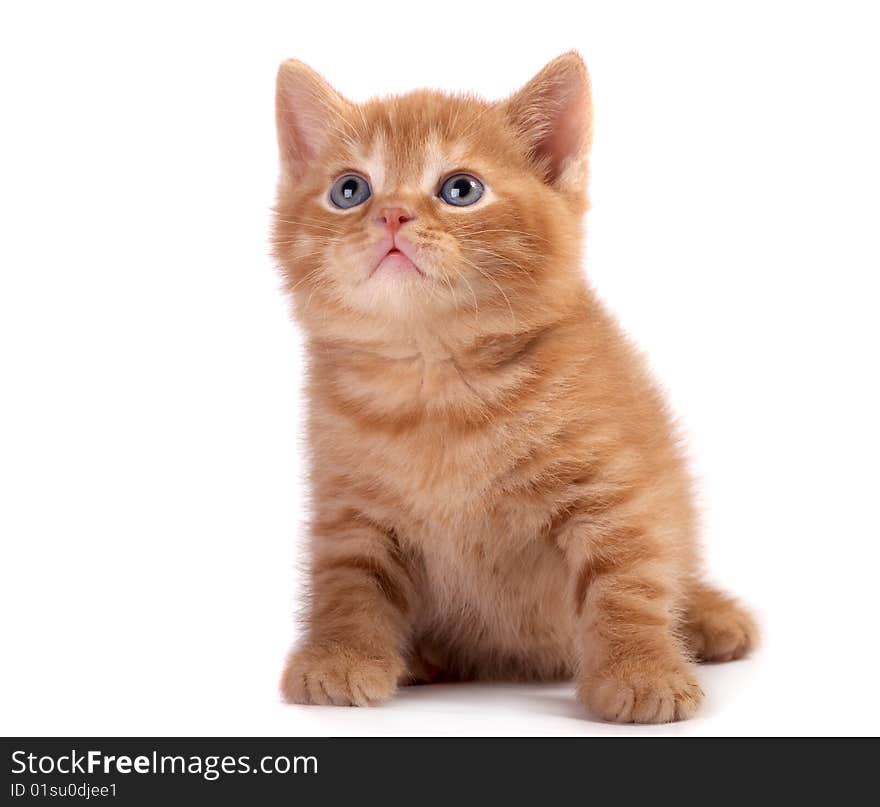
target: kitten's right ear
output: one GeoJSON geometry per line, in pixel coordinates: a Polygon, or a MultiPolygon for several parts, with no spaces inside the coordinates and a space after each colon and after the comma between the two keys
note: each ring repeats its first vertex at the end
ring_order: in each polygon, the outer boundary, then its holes
{"type": "Polygon", "coordinates": [[[280,65],[276,85],[276,119],[278,140],[282,166],[292,176],[299,176],[319,154],[329,131],[339,128],[346,110],[353,106],[330,86],[317,72],[298,60],[287,60],[280,65]]]}

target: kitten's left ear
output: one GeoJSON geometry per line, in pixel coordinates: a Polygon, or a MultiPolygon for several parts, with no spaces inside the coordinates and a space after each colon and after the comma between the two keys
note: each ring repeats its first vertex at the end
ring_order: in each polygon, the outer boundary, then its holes
{"type": "Polygon", "coordinates": [[[504,103],[504,112],[526,145],[530,158],[543,174],[548,183],[564,190],[585,193],[592,124],[590,84],[586,67],[578,52],[571,51],[558,57],[547,65],[527,84],[504,103]]]}

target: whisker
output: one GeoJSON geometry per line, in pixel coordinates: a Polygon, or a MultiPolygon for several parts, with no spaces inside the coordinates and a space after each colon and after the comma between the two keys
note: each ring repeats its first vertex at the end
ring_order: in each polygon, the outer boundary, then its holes
{"type": "Polygon", "coordinates": [[[479,328],[479,307],[477,298],[472,285],[464,273],[459,272],[459,276],[466,284],[471,294],[474,306],[474,324],[475,328],[479,328]]]}
{"type": "Polygon", "coordinates": [[[508,296],[501,286],[492,276],[488,274],[480,267],[476,264],[462,257],[462,260],[476,270],[483,277],[493,283],[504,298],[508,307],[513,321],[514,327],[518,327],[518,321],[509,298],[508,296]]]}
{"type": "Polygon", "coordinates": [[[527,240],[533,240],[540,241],[544,243],[550,243],[550,239],[545,238],[534,233],[511,229],[500,228],[482,229],[473,229],[469,226],[465,225],[454,230],[454,234],[464,233],[470,236],[476,236],[494,233],[505,233],[519,236],[527,240]]]}

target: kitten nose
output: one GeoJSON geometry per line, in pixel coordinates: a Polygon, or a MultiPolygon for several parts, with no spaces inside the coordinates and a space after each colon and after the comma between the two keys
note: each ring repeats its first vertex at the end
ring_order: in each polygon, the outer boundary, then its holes
{"type": "Polygon", "coordinates": [[[380,210],[377,217],[377,221],[383,224],[394,234],[399,230],[402,225],[415,218],[407,209],[400,207],[387,207],[380,210]]]}

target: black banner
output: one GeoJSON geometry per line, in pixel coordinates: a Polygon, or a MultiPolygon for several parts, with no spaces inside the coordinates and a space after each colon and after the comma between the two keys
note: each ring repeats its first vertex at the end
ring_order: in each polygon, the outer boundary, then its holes
{"type": "Polygon", "coordinates": [[[595,739],[359,738],[6,738],[1,741],[6,772],[2,803],[80,803],[124,805],[211,804],[217,799],[242,804],[337,803],[326,799],[353,796],[389,804],[420,804],[443,796],[465,806],[478,796],[524,800],[578,794],[583,801],[610,797],[625,804],[644,797],[678,798],[682,796],[752,800],[770,783],[784,786],[786,799],[799,792],[815,798],[864,800],[876,754],[875,741],[752,740],[673,739],[620,737],[595,739]]]}

